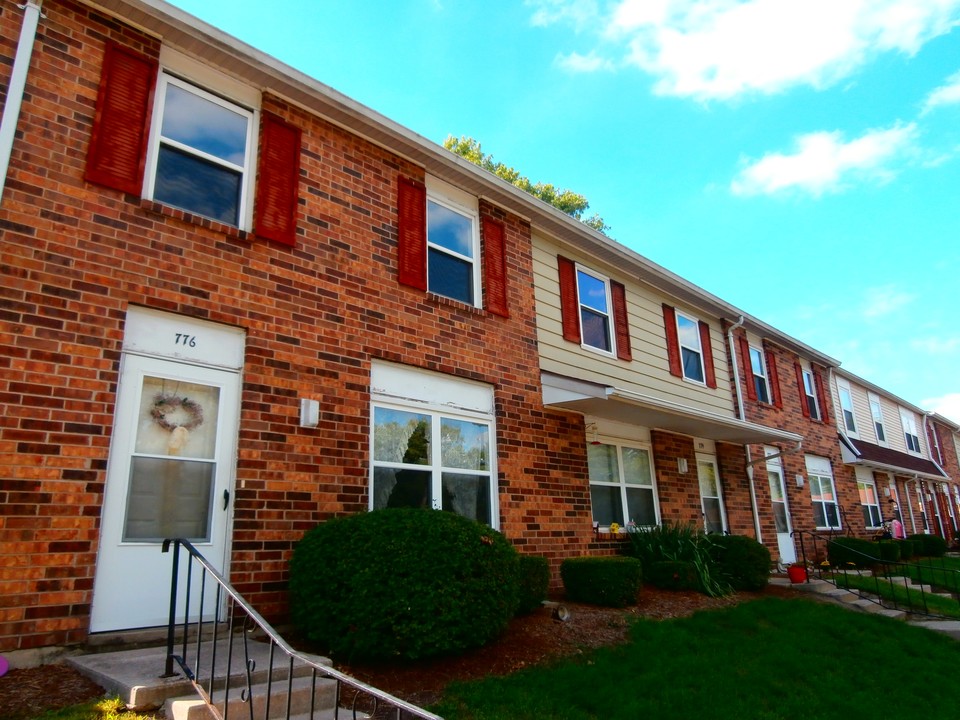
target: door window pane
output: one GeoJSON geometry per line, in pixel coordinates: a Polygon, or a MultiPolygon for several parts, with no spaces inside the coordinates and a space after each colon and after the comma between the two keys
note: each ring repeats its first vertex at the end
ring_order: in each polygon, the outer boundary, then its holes
{"type": "Polygon", "coordinates": [[[212,494],[216,464],[212,462],[142,457],[133,457],[122,541],[161,541],[166,538],[185,538],[192,541],[210,541],[212,494]]]}
{"type": "Polygon", "coordinates": [[[198,459],[214,459],[217,432],[220,391],[219,387],[148,376],[143,377],[134,454],[140,454],[187,457],[198,459]]]}

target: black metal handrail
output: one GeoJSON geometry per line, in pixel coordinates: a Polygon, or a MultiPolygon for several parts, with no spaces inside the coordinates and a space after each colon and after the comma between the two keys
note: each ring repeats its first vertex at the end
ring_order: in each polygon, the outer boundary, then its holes
{"type": "Polygon", "coordinates": [[[366,716],[443,720],[441,717],[344,674],[293,648],[249,604],[213,566],[186,539],[168,539],[163,541],[162,552],[173,549],[167,648],[164,677],[175,676],[174,665],[178,666],[219,720],[228,720],[233,679],[233,666],[236,637],[242,638],[242,654],[240,700],[248,709],[249,720],[255,720],[255,705],[263,707],[262,718],[291,717],[295,672],[309,672],[310,718],[322,712],[315,704],[318,681],[335,681],[333,718],[339,718],[342,710],[357,717],[366,716]],[[255,633],[259,642],[267,642],[269,659],[263,697],[254,697],[256,662],[251,656],[251,638],[255,633]],[[286,711],[284,715],[271,714],[270,706],[274,688],[285,683],[286,711]],[[227,643],[226,671],[220,687],[216,672],[218,641],[226,639],[227,643]],[[189,553],[184,593],[179,590],[181,547],[189,553]],[[286,678],[274,680],[275,659],[279,650],[281,661],[277,672],[285,670],[286,678]],[[194,566],[200,567],[198,596],[194,595],[194,566]],[[207,595],[208,577],[215,586],[212,606],[207,595]],[[223,710],[222,714],[213,696],[222,690],[223,710]],[[205,648],[209,648],[210,663],[204,663],[205,648]],[[181,637],[178,654],[177,632],[179,628],[181,637]],[[191,618],[191,607],[196,609],[196,618],[191,618]],[[210,608],[209,617],[204,618],[205,608],[210,608]],[[189,652],[194,641],[192,663],[189,652]],[[178,617],[178,608],[182,608],[182,617],[178,617]]]}
{"type": "Polygon", "coordinates": [[[807,571],[807,583],[812,576],[841,588],[838,578],[842,578],[842,587],[865,599],[887,608],[933,618],[960,619],[960,571],[946,566],[942,559],[926,557],[922,562],[889,561],[860,551],[850,547],[843,547],[844,554],[854,559],[852,563],[835,566],[830,563],[829,544],[840,536],[805,530],[795,530],[792,534],[800,540],[799,545],[802,562],[807,571]],[[941,588],[957,602],[957,614],[948,615],[931,610],[929,600],[935,594],[924,588],[933,586],[935,579],[937,588],[941,588]],[[873,578],[872,592],[852,585],[850,581],[851,576],[873,578]],[[901,578],[905,601],[897,599],[894,588],[900,586],[896,578],[901,578]],[[871,568],[871,574],[866,574],[862,568],[871,568]],[[890,588],[889,597],[883,597],[886,589],[890,588]],[[916,602],[910,598],[920,596],[916,602]]]}

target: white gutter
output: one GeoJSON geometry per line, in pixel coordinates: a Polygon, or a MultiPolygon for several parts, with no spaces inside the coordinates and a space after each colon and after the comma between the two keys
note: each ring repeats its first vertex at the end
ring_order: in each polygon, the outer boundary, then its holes
{"type": "MultiPolygon", "coordinates": [[[[929,444],[931,435],[928,429],[928,419],[934,413],[928,412],[923,415],[924,419],[923,421],[925,438],[929,444]]],[[[941,471],[941,473],[949,479],[949,475],[940,464],[938,461],[933,458],[932,448],[928,448],[931,462],[941,471]]],[[[934,428],[933,434],[933,442],[937,449],[937,455],[942,459],[942,451],[940,447],[939,439],[934,428]]]]}
{"type": "MultiPolygon", "coordinates": [[[[738,410],[738,418],[745,423],[745,414],[740,384],[738,366],[734,340],[734,331],[744,325],[745,321],[744,315],[740,315],[738,321],[729,327],[727,334],[728,349],[730,356],[738,410]]],[[[750,493],[751,509],[755,527],[756,540],[762,543],[761,531],[753,468],[754,462],[751,458],[750,445],[744,445],[746,461],[746,469],[750,493]]]]}
{"type": "Polygon", "coordinates": [[[11,75],[7,91],[6,102],[0,122],[0,200],[1,202],[6,180],[28,72],[41,11],[42,0],[27,0],[26,5],[17,5],[25,11],[11,75]]]}

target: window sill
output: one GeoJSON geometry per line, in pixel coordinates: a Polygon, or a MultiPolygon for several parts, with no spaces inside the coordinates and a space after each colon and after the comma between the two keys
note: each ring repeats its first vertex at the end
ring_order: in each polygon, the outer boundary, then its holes
{"type": "Polygon", "coordinates": [[[429,300],[435,304],[450,307],[468,312],[478,316],[484,317],[492,314],[487,312],[482,308],[474,306],[464,302],[431,292],[427,290],[426,295],[429,300]]]}
{"type": "Polygon", "coordinates": [[[184,223],[198,226],[237,240],[251,240],[254,234],[234,226],[158,202],[146,199],[140,199],[140,208],[150,214],[174,219],[184,223]]]}

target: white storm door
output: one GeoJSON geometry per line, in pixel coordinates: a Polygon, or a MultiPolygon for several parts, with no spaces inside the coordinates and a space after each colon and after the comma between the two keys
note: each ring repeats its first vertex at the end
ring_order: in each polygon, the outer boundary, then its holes
{"type": "Polygon", "coordinates": [[[777,459],[767,461],[766,466],[767,471],[773,516],[776,530],[780,560],[784,564],[796,562],[796,552],[794,543],[791,533],[792,529],[785,487],[782,467],[777,459]]]}
{"type": "MultiPolygon", "coordinates": [[[[90,631],[95,632],[163,625],[168,622],[172,553],[161,553],[161,543],[164,538],[186,538],[220,571],[224,573],[236,453],[240,373],[130,354],[124,354],[107,478],[90,631]]],[[[214,591],[208,587],[203,610],[204,617],[214,614],[214,591]]],[[[181,591],[186,577],[182,572],[181,591]]]]}
{"type": "Polygon", "coordinates": [[[717,464],[714,456],[697,453],[696,457],[698,477],[705,531],[709,533],[726,533],[727,527],[717,464]]]}

